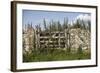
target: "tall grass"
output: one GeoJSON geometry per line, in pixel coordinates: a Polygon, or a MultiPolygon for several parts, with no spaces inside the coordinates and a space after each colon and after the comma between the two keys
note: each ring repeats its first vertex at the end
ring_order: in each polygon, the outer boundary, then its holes
{"type": "Polygon", "coordinates": [[[34,62],[47,61],[55,61],[68,60],[77,60],[90,59],[90,53],[69,53],[63,50],[59,49],[48,49],[48,51],[44,50],[40,51],[35,52],[37,51],[33,51],[32,53],[28,54],[23,54],[23,62],[34,62]]]}

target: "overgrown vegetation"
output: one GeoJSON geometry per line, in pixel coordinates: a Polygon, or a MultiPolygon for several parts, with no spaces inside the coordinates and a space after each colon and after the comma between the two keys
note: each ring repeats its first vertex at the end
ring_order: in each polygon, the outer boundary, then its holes
{"type": "Polygon", "coordinates": [[[76,53],[68,53],[64,50],[58,49],[48,49],[46,52],[46,49],[42,49],[40,52],[40,50],[36,52],[36,51],[31,52],[33,53],[27,54],[23,54],[23,62],[33,62],[46,61],[56,61],[69,60],[77,60],[90,59],[90,53],[85,53],[81,51],[80,53],[79,51],[76,53]]]}
{"type": "MultiPolygon", "coordinates": [[[[73,53],[71,51],[70,38],[70,34],[69,30],[74,28],[75,29],[79,28],[83,30],[85,30],[91,32],[91,24],[89,20],[87,23],[84,21],[79,19],[74,23],[72,25],[70,24],[69,23],[67,18],[64,18],[64,20],[62,24],[58,19],[58,21],[54,21],[52,20],[49,22],[48,22],[44,19],[43,18],[43,22],[40,26],[40,24],[39,24],[34,27],[32,27],[32,24],[28,24],[28,28],[30,29],[31,28],[35,30],[37,35],[40,32],[44,33],[41,35],[45,35],[43,34],[47,35],[51,38],[49,39],[51,40],[45,39],[42,45],[44,47],[39,47],[38,42],[36,42],[37,37],[35,37],[35,35],[31,38],[29,34],[29,46],[30,48],[28,48],[32,50],[31,51],[30,53],[26,52],[28,53],[23,53],[23,62],[32,62],[47,61],[57,61],[61,60],[59,61],[64,60],[76,60],[89,59],[91,58],[91,54],[89,52],[85,52],[82,50],[82,46],[80,44],[78,49],[77,47],[77,52],[73,53]],[[56,39],[53,39],[52,35],[51,37],[51,32],[59,31],[57,32],[61,33],[59,32],[64,31],[67,29],[67,35],[69,35],[69,36],[68,40],[67,38],[69,44],[66,45],[68,45],[67,47],[69,48],[66,48],[65,47],[57,49],[60,46],[56,47],[55,48],[55,44],[60,44],[58,43],[59,41],[58,39],[60,38],[56,39]],[[51,43],[47,44],[49,43],[46,43],[50,41],[53,41],[53,44],[51,44],[53,47],[54,48],[49,48],[50,44],[51,43]],[[32,42],[32,46],[35,48],[31,48],[30,44],[31,45],[32,42]],[[42,29],[41,26],[41,25],[45,25],[44,26],[42,29]],[[45,34],[47,32],[49,32],[49,34],[45,34]],[[63,48],[65,48],[65,49],[64,51],[63,48]],[[38,47],[40,48],[37,48],[38,47]]],[[[26,44],[24,44],[25,42],[23,39],[23,48],[25,48],[26,44]]],[[[66,39],[66,38],[64,38],[62,43],[64,43],[63,45],[66,43],[64,42],[66,39]]]]}

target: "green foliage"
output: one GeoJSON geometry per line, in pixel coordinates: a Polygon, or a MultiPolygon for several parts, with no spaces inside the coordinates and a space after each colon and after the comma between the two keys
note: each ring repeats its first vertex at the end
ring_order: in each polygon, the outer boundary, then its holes
{"type": "Polygon", "coordinates": [[[52,32],[50,31],[63,31],[63,30],[68,28],[68,19],[66,18],[64,18],[64,20],[62,24],[61,23],[59,20],[57,21],[52,20],[49,22],[48,23],[44,17],[43,21],[44,29],[46,32],[48,31],[52,32]]]}
{"type": "Polygon", "coordinates": [[[80,45],[77,52],[78,54],[82,54],[82,46],[80,45]]]}
{"type": "Polygon", "coordinates": [[[88,21],[88,28],[91,33],[91,23],[92,22],[88,21]]]}
{"type": "Polygon", "coordinates": [[[79,18],[78,20],[77,18],[76,23],[73,24],[73,28],[82,28],[82,22],[81,24],[79,18]]]}
{"type": "MultiPolygon", "coordinates": [[[[62,24],[59,20],[57,21],[52,20],[50,21],[48,23],[44,17],[42,24],[39,24],[35,25],[35,28],[39,30],[41,30],[41,26],[39,25],[43,25],[44,26],[44,30],[47,32],[48,31],[52,32],[50,31],[63,31],[65,29],[69,28],[70,25],[70,28],[78,28],[85,29],[86,31],[86,29],[90,31],[91,31],[91,22],[89,20],[86,22],[83,20],[77,19],[76,22],[72,22],[72,24],[69,24],[69,21],[67,17],[65,18],[64,19],[62,24]]],[[[28,28],[32,28],[32,23],[30,24],[28,24],[28,28]]]]}
{"type": "Polygon", "coordinates": [[[77,52],[79,60],[80,58],[81,60],[81,55],[83,54],[82,47],[82,45],[80,45],[77,52]]]}
{"type": "Polygon", "coordinates": [[[79,28],[91,31],[91,22],[89,20],[86,22],[83,20],[77,19],[75,23],[72,24],[74,25],[70,26],[74,28],[79,28]]]}
{"type": "Polygon", "coordinates": [[[38,52],[34,51],[32,53],[28,54],[23,54],[23,62],[33,62],[46,61],[55,61],[68,60],[75,60],[86,59],[90,59],[90,54],[86,53],[85,54],[83,53],[78,54],[80,53],[73,53],[75,54],[72,53],[66,54],[66,51],[59,49],[48,49],[48,51],[45,49],[40,50],[42,51],[36,51],[38,52]]]}
{"type": "Polygon", "coordinates": [[[45,31],[46,29],[47,31],[47,26],[45,18],[44,17],[43,23],[45,31]]]}
{"type": "Polygon", "coordinates": [[[64,18],[63,29],[67,29],[68,27],[68,18],[64,18]]]}

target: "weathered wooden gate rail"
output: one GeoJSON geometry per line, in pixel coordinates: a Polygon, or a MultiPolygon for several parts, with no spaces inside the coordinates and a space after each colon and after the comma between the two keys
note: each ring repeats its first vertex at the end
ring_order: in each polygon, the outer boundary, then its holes
{"type": "Polygon", "coordinates": [[[67,47],[71,45],[67,43],[70,43],[69,39],[70,41],[70,33],[65,31],[64,32],[60,31],[56,31],[54,32],[39,32],[36,34],[37,40],[36,38],[37,45],[36,43],[37,47],[35,48],[69,48],[67,47]]]}

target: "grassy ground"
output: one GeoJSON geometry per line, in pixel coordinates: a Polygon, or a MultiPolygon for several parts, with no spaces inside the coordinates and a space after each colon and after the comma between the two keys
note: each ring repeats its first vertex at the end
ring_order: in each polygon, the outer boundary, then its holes
{"type": "Polygon", "coordinates": [[[66,52],[67,51],[56,49],[49,49],[47,50],[46,49],[42,50],[38,51],[39,52],[33,51],[32,53],[28,54],[23,54],[23,62],[33,62],[46,61],[55,61],[68,60],[79,60],[86,59],[90,59],[91,55],[88,53],[83,53],[85,52],[79,53],[74,53],[74,54],[66,52]]]}

